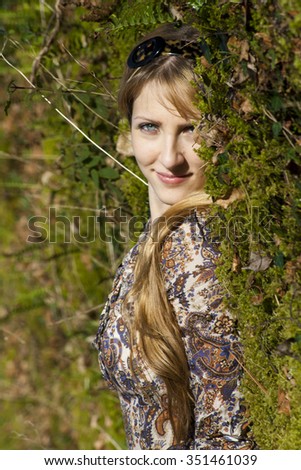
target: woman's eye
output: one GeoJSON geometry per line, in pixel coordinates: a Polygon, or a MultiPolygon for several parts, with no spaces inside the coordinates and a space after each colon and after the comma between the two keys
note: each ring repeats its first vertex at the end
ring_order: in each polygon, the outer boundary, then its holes
{"type": "Polygon", "coordinates": [[[186,133],[193,133],[195,130],[195,126],[191,125],[190,125],[186,127],[185,126],[184,131],[186,133]]]}
{"type": "Polygon", "coordinates": [[[157,131],[157,125],[156,125],[152,123],[143,123],[139,125],[139,129],[141,129],[141,130],[149,133],[153,133],[157,131]]]}

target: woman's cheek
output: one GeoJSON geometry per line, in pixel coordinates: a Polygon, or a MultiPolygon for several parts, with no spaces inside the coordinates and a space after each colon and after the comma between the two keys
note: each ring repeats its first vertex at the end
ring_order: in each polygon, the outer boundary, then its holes
{"type": "Polygon", "coordinates": [[[141,165],[146,166],[147,166],[153,163],[155,158],[154,156],[155,154],[154,149],[152,144],[148,142],[144,142],[144,143],[140,145],[135,154],[136,155],[136,159],[141,165]]]}

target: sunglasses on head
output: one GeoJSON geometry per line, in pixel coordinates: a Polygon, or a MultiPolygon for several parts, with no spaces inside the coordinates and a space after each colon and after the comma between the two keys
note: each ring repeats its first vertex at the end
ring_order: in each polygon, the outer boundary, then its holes
{"type": "Polygon", "coordinates": [[[163,54],[170,55],[179,55],[187,59],[196,60],[197,57],[204,55],[208,51],[208,47],[204,40],[195,43],[183,40],[166,40],[159,36],[157,36],[146,40],[134,48],[130,54],[127,61],[128,67],[134,69],[148,64],[154,60],[157,57],[163,54]]]}

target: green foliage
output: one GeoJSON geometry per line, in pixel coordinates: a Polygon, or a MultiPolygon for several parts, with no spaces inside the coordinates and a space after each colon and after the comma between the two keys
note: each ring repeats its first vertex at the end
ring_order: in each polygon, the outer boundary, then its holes
{"type": "Polygon", "coordinates": [[[170,14],[164,9],[164,2],[158,2],[155,0],[151,0],[146,3],[144,0],[138,0],[134,2],[122,2],[121,6],[110,17],[111,24],[110,25],[110,32],[112,32],[118,36],[129,28],[135,28],[135,33],[136,35],[140,28],[147,28],[150,30],[155,28],[158,24],[166,22],[170,20],[170,14]]]}
{"type": "MultiPolygon", "coordinates": [[[[91,346],[97,327],[99,314],[125,247],[109,236],[112,230],[110,225],[106,230],[101,208],[113,209],[123,204],[118,183],[120,173],[105,156],[59,117],[54,107],[84,128],[87,134],[104,148],[113,148],[114,113],[108,105],[109,93],[103,80],[106,55],[105,39],[98,39],[97,49],[90,33],[91,25],[81,22],[82,11],[70,8],[65,11],[64,24],[58,33],[61,43],[53,42],[43,57],[34,81],[39,87],[33,92],[28,83],[1,59],[0,72],[4,87],[0,95],[3,127],[1,131],[1,167],[0,188],[1,194],[0,309],[1,359],[1,449],[90,449],[125,448],[121,415],[116,398],[109,393],[100,377],[96,351],[91,346]],[[95,61],[99,47],[105,55],[97,66],[95,61]],[[53,107],[47,104],[41,94],[51,101],[53,107]]],[[[34,58],[38,55],[48,23],[51,31],[54,2],[48,2],[42,12],[42,3],[36,2],[32,9],[28,1],[0,12],[6,34],[2,43],[4,56],[29,78],[34,58]]]]}
{"type": "MultiPolygon", "coordinates": [[[[245,2],[216,0],[164,2],[138,1],[85,2],[85,8],[79,8],[76,1],[64,2],[62,21],[54,39],[44,51],[32,77],[35,90],[1,59],[0,77],[5,85],[0,95],[4,126],[0,129],[1,147],[1,250],[0,285],[2,304],[0,308],[1,354],[0,372],[2,420],[1,448],[125,448],[125,442],[118,402],[99,377],[96,355],[90,345],[97,328],[99,311],[109,290],[114,272],[125,252],[137,237],[144,221],[148,218],[147,187],[127,173],[58,115],[56,108],[83,129],[88,136],[119,160],[115,150],[116,137],[122,128],[116,104],[118,84],[129,48],[140,35],[161,23],[179,18],[194,23],[206,39],[209,51],[196,68],[204,80],[197,102],[203,116],[199,129],[204,139],[199,155],[207,162],[207,190],[215,199],[228,197],[234,187],[243,190],[244,198],[223,209],[216,204],[212,209],[212,231],[222,242],[218,276],[228,295],[226,302],[237,318],[244,346],[246,374],[243,386],[253,423],[255,438],[261,449],[300,449],[301,356],[300,305],[300,201],[301,99],[300,18],[297,0],[245,2]],[[136,224],[126,229],[119,223],[121,214],[136,224]],[[42,218],[30,226],[29,221],[34,216],[42,218]],[[28,243],[28,236],[35,236],[34,242],[28,243]],[[41,95],[52,101],[50,107],[41,95]]],[[[6,2],[2,8],[0,30],[4,56],[27,76],[31,76],[33,63],[54,28],[53,17],[55,2],[6,2]]],[[[134,159],[126,158],[121,162],[139,175],[134,159]]]]}
{"type": "Polygon", "coordinates": [[[257,2],[241,25],[239,18],[246,12],[241,5],[228,2],[218,9],[220,2],[210,2],[210,9],[204,2],[197,4],[202,31],[214,25],[229,34],[228,46],[230,56],[222,63],[218,63],[218,55],[213,57],[210,67],[200,64],[198,72],[206,77],[206,93],[200,96],[200,109],[205,113],[213,113],[218,134],[213,142],[209,137],[199,153],[207,162],[207,190],[214,197],[225,197],[233,187],[241,188],[245,196],[245,201],[237,202],[225,210],[214,208],[213,232],[222,239],[220,264],[217,275],[229,294],[228,305],[237,315],[245,350],[245,365],[250,374],[245,376],[244,389],[254,423],[255,438],[260,448],[269,449],[285,448],[298,449],[300,445],[300,402],[299,392],[300,388],[301,359],[299,343],[300,327],[300,230],[300,144],[301,118],[300,106],[301,84],[296,65],[296,54],[300,47],[300,40],[295,29],[296,17],[292,3],[275,6],[274,2],[257,2]],[[222,102],[219,95],[225,96],[228,87],[230,100],[222,102]],[[241,10],[241,15],[230,14],[241,10]]]}

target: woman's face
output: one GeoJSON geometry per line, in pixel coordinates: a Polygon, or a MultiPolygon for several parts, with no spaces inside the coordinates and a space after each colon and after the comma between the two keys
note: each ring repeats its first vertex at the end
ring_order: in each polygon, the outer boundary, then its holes
{"type": "Polygon", "coordinates": [[[203,163],[195,151],[199,146],[195,141],[195,132],[192,122],[180,116],[178,112],[168,100],[164,98],[161,87],[153,82],[145,86],[140,94],[134,102],[131,126],[131,135],[134,154],[138,164],[149,185],[149,199],[151,214],[153,220],[161,215],[172,205],[180,201],[193,192],[203,189],[205,180],[202,168],[203,163]]]}

